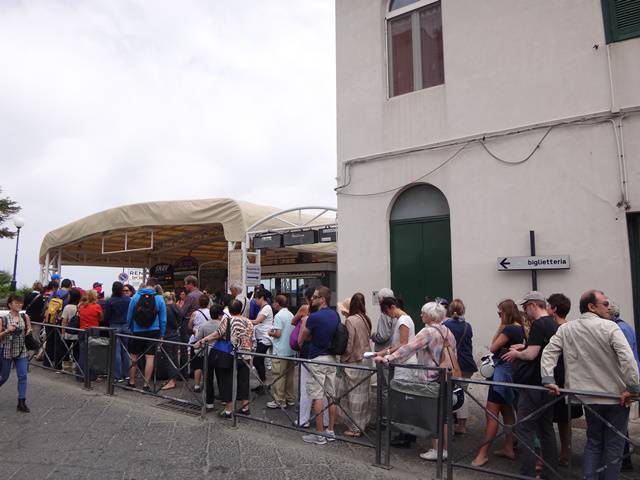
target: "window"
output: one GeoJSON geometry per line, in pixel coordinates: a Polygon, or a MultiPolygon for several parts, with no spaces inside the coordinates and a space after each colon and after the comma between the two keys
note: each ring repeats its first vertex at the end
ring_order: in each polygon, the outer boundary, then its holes
{"type": "Polygon", "coordinates": [[[640,37],[640,0],[602,0],[602,4],[605,34],[607,43],[616,42],[636,37],[640,37]]]}
{"type": "Polygon", "coordinates": [[[441,5],[440,1],[426,0],[391,0],[387,17],[387,26],[389,50],[389,70],[390,96],[394,96],[425,88],[444,84],[443,47],[441,5]]]}

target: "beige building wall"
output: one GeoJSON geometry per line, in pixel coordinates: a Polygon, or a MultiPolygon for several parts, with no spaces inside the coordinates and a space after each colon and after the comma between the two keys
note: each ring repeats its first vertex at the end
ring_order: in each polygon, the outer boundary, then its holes
{"type": "MultiPolygon", "coordinates": [[[[396,97],[388,98],[385,16],[388,1],[336,0],[337,49],[338,185],[349,184],[338,193],[339,225],[339,299],[361,290],[371,304],[371,292],[390,285],[389,212],[399,191],[452,156],[463,144],[433,150],[431,146],[478,136],[621,110],[629,113],[622,119],[630,211],[640,211],[640,88],[640,38],[606,46],[600,0],[568,0],[561,2],[531,2],[526,0],[442,1],[445,84],[396,97]],[[397,188],[382,195],[368,195],[397,188]]],[[[517,166],[503,164],[489,156],[478,142],[469,143],[457,156],[435,172],[419,180],[437,186],[448,199],[451,217],[453,292],[467,303],[468,319],[474,324],[477,351],[488,345],[497,325],[496,303],[506,297],[518,299],[532,286],[530,272],[497,272],[496,257],[529,254],[529,229],[536,230],[537,254],[570,254],[571,270],[539,272],[539,289],[546,293],[565,292],[575,305],[570,315],[577,315],[579,293],[594,287],[605,291],[621,303],[623,317],[633,323],[630,265],[625,210],[617,206],[622,197],[618,150],[612,122],[592,124],[555,126],[529,161],[517,166]]],[[[516,161],[526,157],[545,134],[546,128],[486,140],[491,151],[504,160],[516,161]]]]}

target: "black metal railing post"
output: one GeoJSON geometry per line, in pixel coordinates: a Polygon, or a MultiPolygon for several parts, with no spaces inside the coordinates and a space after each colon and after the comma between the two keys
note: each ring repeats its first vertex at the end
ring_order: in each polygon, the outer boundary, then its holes
{"type": "Polygon", "coordinates": [[[115,359],[115,355],[117,351],[115,330],[113,328],[109,328],[108,332],[109,336],[109,351],[107,361],[107,374],[106,391],[107,395],[114,395],[114,375],[115,359]]]}
{"type": "Polygon", "coordinates": [[[208,386],[208,372],[209,368],[208,361],[208,356],[209,344],[205,341],[203,344],[203,360],[202,377],[203,375],[201,393],[202,397],[201,418],[203,421],[206,417],[207,409],[206,405],[207,403],[207,398],[206,398],[208,386]]]}
{"type": "Polygon", "coordinates": [[[447,450],[448,454],[447,469],[447,480],[453,480],[453,466],[450,457],[450,453],[454,435],[453,418],[453,391],[455,387],[455,383],[449,371],[445,372],[447,377],[446,386],[446,406],[445,410],[447,426],[447,432],[446,436],[447,440],[447,450]]]}
{"type": "Polygon", "coordinates": [[[83,340],[82,338],[84,349],[84,373],[84,388],[90,391],[91,387],[90,362],[89,338],[91,329],[85,329],[83,333],[83,340]]]}
{"type": "Polygon", "coordinates": [[[232,408],[231,412],[232,418],[232,423],[233,427],[237,427],[238,422],[236,414],[237,387],[237,362],[238,360],[236,352],[234,348],[233,355],[232,378],[232,393],[231,402],[232,408]]]}
{"type": "Polygon", "coordinates": [[[445,369],[439,373],[438,380],[439,384],[438,395],[437,428],[437,448],[436,471],[436,480],[443,480],[443,464],[444,442],[445,437],[444,432],[445,428],[444,427],[446,419],[445,417],[446,405],[445,406],[446,396],[447,372],[445,369]]]}
{"type": "Polygon", "coordinates": [[[376,426],[375,449],[375,461],[374,465],[381,468],[390,469],[390,457],[389,453],[390,443],[390,414],[388,406],[389,404],[389,395],[387,378],[390,370],[379,363],[376,366],[376,381],[377,385],[376,392],[376,426]]]}

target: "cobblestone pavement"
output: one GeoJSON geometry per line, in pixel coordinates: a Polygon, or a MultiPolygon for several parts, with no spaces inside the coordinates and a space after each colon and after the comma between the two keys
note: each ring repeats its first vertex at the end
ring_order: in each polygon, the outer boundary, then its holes
{"type": "MultiPolygon", "coordinates": [[[[204,421],[198,417],[159,408],[166,400],[117,388],[114,396],[105,396],[105,383],[95,383],[93,391],[86,391],[74,379],[32,367],[29,376],[28,403],[33,413],[26,415],[16,413],[16,391],[15,374],[0,390],[0,480],[35,479],[203,479],[207,478],[260,479],[381,479],[434,478],[434,464],[419,459],[417,454],[425,449],[425,445],[408,449],[392,449],[392,471],[373,467],[374,450],[337,441],[323,446],[303,444],[298,432],[241,419],[238,428],[232,428],[230,420],[223,420],[210,413],[204,421]]],[[[469,426],[470,435],[455,438],[457,460],[470,461],[482,435],[484,424],[482,411],[477,406],[472,408],[473,418],[469,426]]],[[[263,408],[268,396],[262,396],[252,407],[253,416],[283,422],[284,414],[263,408]]],[[[574,432],[575,463],[574,478],[579,474],[580,455],[585,432],[577,428],[574,432]]],[[[517,463],[492,457],[490,467],[517,472],[517,463]]],[[[455,479],[487,478],[485,474],[456,468],[455,479]]],[[[176,391],[173,395],[191,398],[188,393],[176,391]]],[[[639,478],[637,474],[628,474],[623,478],[639,478]]],[[[479,390],[476,398],[484,398],[484,393],[479,390]]],[[[568,471],[563,469],[564,478],[569,478],[568,471]]],[[[638,427],[632,421],[632,431],[638,427]]]]}

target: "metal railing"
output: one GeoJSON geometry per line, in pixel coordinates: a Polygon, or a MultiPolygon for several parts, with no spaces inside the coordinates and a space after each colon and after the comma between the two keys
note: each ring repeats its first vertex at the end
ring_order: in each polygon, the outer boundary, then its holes
{"type": "MultiPolygon", "coordinates": [[[[453,445],[453,417],[451,410],[453,385],[482,385],[490,387],[499,387],[511,389],[516,392],[542,392],[548,394],[548,400],[535,406],[533,411],[521,418],[515,415],[515,422],[507,425],[498,415],[488,410],[484,402],[468,390],[465,394],[466,401],[471,401],[480,407],[484,413],[500,426],[501,430],[494,438],[487,440],[467,451],[461,451],[449,448],[447,466],[447,479],[453,479],[453,468],[461,468],[507,478],[524,479],[535,479],[543,469],[549,477],[563,480],[573,477],[574,470],[572,432],[572,406],[580,405],[586,412],[590,412],[617,436],[636,448],[638,444],[632,442],[627,433],[623,432],[616,428],[593,409],[586,398],[593,398],[620,401],[620,395],[600,392],[592,392],[568,389],[561,389],[558,396],[552,394],[544,387],[540,386],[498,382],[465,378],[450,377],[446,403],[449,409],[447,416],[449,444],[453,445]],[[544,412],[562,402],[566,404],[569,425],[568,460],[567,471],[560,471],[556,459],[545,458],[540,448],[525,441],[520,428],[526,421],[540,421],[540,416],[553,413],[544,412]],[[482,447],[493,442],[497,439],[510,434],[517,440],[519,450],[525,449],[532,454],[537,463],[535,476],[525,475],[515,471],[472,465],[468,459],[482,447]]],[[[600,474],[608,468],[618,468],[623,459],[629,457],[630,452],[607,464],[600,465],[596,472],[588,476],[583,473],[581,479],[596,480],[600,474]]],[[[555,429],[551,426],[551,433],[555,438],[555,429]]],[[[619,478],[628,478],[621,474],[619,478]]]]}
{"type": "MultiPolygon", "coordinates": [[[[313,433],[327,438],[331,435],[313,430],[314,421],[332,406],[340,411],[348,424],[355,425],[363,433],[359,439],[337,434],[334,439],[375,449],[374,466],[391,469],[390,439],[392,431],[403,431],[404,426],[398,418],[403,412],[397,403],[405,395],[394,380],[395,372],[398,368],[416,373],[418,378],[430,377],[430,385],[438,385],[437,396],[429,397],[428,409],[435,420],[419,427],[429,432],[428,436],[437,439],[437,458],[435,462],[435,479],[453,479],[457,468],[508,478],[529,479],[536,477],[525,476],[514,469],[501,469],[470,465],[470,458],[482,446],[508,434],[512,434],[518,442],[518,449],[531,453],[544,467],[549,477],[565,479],[575,474],[572,460],[573,444],[569,443],[569,464],[567,470],[560,470],[522,436],[519,427],[561,402],[566,402],[568,418],[571,423],[571,406],[578,404],[594,418],[598,419],[617,437],[623,439],[636,449],[640,446],[630,439],[628,433],[613,426],[589,402],[589,398],[620,399],[617,394],[562,389],[560,397],[549,395],[548,400],[538,406],[525,416],[508,425],[486,407],[484,398],[480,398],[477,392],[466,389],[465,401],[478,405],[483,413],[497,422],[502,429],[494,438],[464,449],[454,440],[453,390],[458,385],[511,388],[515,391],[548,392],[544,387],[452,377],[448,370],[417,365],[378,365],[373,366],[346,364],[264,354],[251,351],[233,352],[231,401],[233,406],[231,413],[233,425],[237,427],[241,421],[254,421],[304,433],[313,433]],[[290,410],[281,404],[275,409],[264,410],[262,414],[247,415],[236,409],[239,364],[247,367],[260,387],[277,403],[272,391],[275,384],[283,379],[291,369],[297,369],[297,389],[294,409],[290,410]],[[344,402],[354,390],[364,383],[370,384],[374,377],[376,382],[374,406],[371,411],[374,426],[359,425],[344,402]],[[337,369],[362,372],[359,380],[340,392],[327,392],[313,372],[313,365],[322,365],[337,369]],[[327,401],[321,411],[311,414],[309,418],[310,430],[300,425],[302,388],[306,388],[303,379],[303,371],[309,382],[319,384],[327,401]],[[259,357],[266,359],[288,361],[286,368],[268,381],[262,380],[252,367],[251,360],[259,357]],[[448,459],[443,456],[446,442],[448,459]]],[[[114,380],[114,359],[116,342],[120,341],[127,355],[131,356],[127,342],[142,338],[130,334],[116,333],[114,329],[98,327],[84,330],[32,322],[43,327],[46,342],[56,342],[55,347],[42,345],[41,352],[30,353],[30,365],[71,375],[82,381],[84,388],[91,389],[97,349],[92,347],[92,338],[103,338],[108,353],[103,372],[106,377],[105,394],[114,395],[115,387],[178,402],[199,409],[201,419],[206,417],[206,393],[210,383],[209,345],[205,344],[200,350],[185,354],[193,346],[188,343],[161,339],[143,338],[148,342],[147,349],[138,355],[134,364],[136,375],[144,377],[143,360],[152,350],[156,357],[149,389],[133,388],[114,380]],[[175,378],[182,383],[181,395],[171,395],[159,388],[158,367],[158,356],[163,356],[175,378]],[[202,391],[197,391],[188,373],[202,359],[202,391]],[[65,357],[74,365],[74,372],[62,370],[60,364],[65,357]],[[40,364],[34,361],[37,354],[42,354],[46,363],[40,364]],[[68,336],[71,331],[78,333],[78,339],[68,336]]],[[[619,458],[607,465],[600,465],[591,480],[607,468],[618,468],[619,458]]],[[[256,397],[248,396],[249,405],[255,405],[256,397]]]]}
{"type": "Polygon", "coordinates": [[[142,337],[131,334],[117,333],[115,339],[121,341],[123,350],[131,358],[129,340],[147,342],[146,348],[138,354],[133,354],[137,357],[133,364],[135,368],[135,378],[121,383],[111,383],[112,392],[115,387],[150,395],[199,408],[202,418],[206,413],[206,403],[205,398],[207,387],[207,378],[208,362],[205,354],[210,346],[206,343],[202,349],[194,351],[191,344],[179,341],[142,337]],[[158,371],[162,361],[168,362],[167,368],[168,380],[182,381],[182,385],[181,392],[186,391],[187,398],[171,395],[159,385],[158,371]],[[190,375],[195,369],[195,363],[202,359],[202,383],[198,385],[190,381],[190,375]],[[153,355],[153,368],[148,390],[144,388],[147,382],[145,376],[146,362],[151,360],[153,355]],[[143,388],[137,387],[137,377],[141,377],[143,381],[143,388]],[[140,367],[144,361],[145,369],[140,367]]]}

